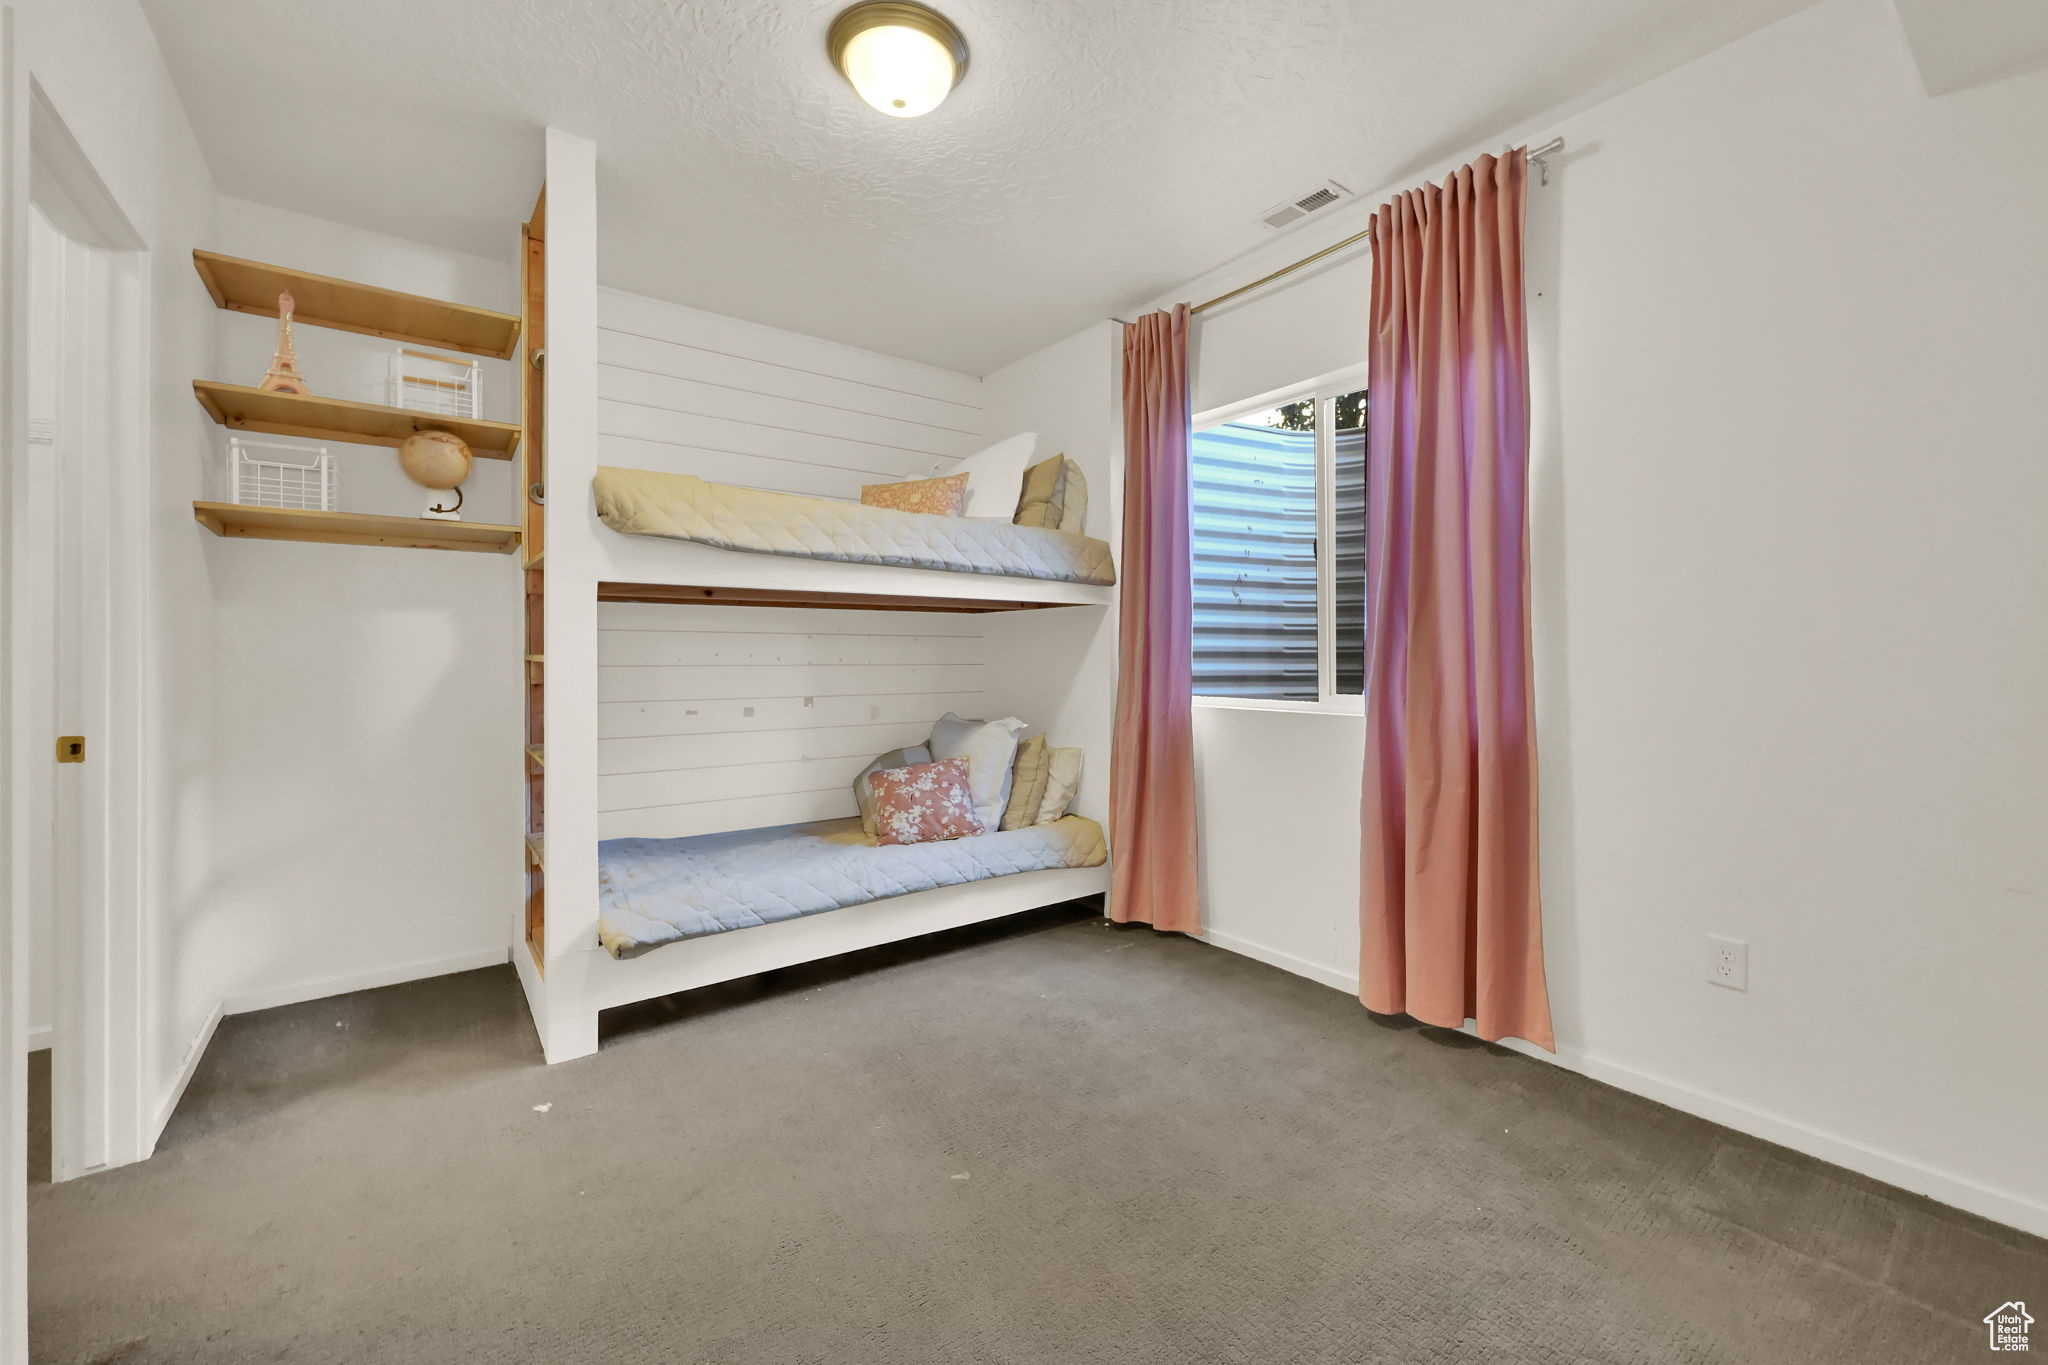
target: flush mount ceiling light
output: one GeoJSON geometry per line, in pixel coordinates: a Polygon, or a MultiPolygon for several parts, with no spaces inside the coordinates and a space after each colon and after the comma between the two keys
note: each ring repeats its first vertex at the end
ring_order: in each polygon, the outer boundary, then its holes
{"type": "Polygon", "coordinates": [[[904,118],[918,117],[937,107],[957,85],[967,67],[968,53],[964,37],[946,18],[921,4],[887,1],[857,4],[837,15],[827,36],[830,58],[865,102],[884,114],[904,118]]]}

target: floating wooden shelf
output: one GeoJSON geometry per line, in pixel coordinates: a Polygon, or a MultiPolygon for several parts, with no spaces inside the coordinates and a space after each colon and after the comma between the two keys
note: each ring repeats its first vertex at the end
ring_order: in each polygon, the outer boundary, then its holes
{"type": "Polygon", "coordinates": [[[544,836],[540,834],[529,834],[524,837],[528,855],[536,867],[544,868],[544,836]]]}
{"type": "Polygon", "coordinates": [[[544,767],[544,748],[540,746],[527,746],[525,752],[537,767],[544,767]]]}
{"type": "Polygon", "coordinates": [[[512,554],[521,539],[517,526],[418,518],[275,508],[202,501],[193,503],[195,519],[222,537],[303,541],[321,543],[403,547],[512,554]]]}
{"type": "Polygon", "coordinates": [[[521,320],[515,315],[438,300],[195,249],[194,264],[216,305],[226,310],[275,318],[279,293],[289,291],[294,297],[295,322],[508,360],[517,346],[521,320]]]}
{"type": "Polygon", "coordinates": [[[214,420],[231,429],[311,439],[396,447],[418,430],[444,430],[462,438],[479,458],[510,459],[519,442],[521,429],[518,425],[478,419],[464,419],[333,398],[276,393],[245,386],[198,379],[193,384],[196,398],[214,420]]]}

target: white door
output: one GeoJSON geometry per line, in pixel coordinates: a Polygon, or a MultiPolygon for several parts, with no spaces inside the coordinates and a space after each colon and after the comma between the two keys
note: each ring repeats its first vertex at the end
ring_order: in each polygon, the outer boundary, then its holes
{"type": "Polygon", "coordinates": [[[24,555],[29,559],[21,639],[27,647],[15,666],[28,704],[41,715],[50,754],[38,765],[41,810],[31,805],[30,993],[31,1026],[49,1026],[52,1052],[52,1175],[64,1181],[111,1164],[107,1128],[107,1086],[88,1056],[105,1013],[105,953],[107,749],[103,680],[105,667],[104,454],[111,427],[107,417],[109,253],[59,229],[42,208],[54,191],[40,185],[30,224],[29,407],[24,555]],[[83,754],[67,752],[70,737],[83,743],[83,754]]]}

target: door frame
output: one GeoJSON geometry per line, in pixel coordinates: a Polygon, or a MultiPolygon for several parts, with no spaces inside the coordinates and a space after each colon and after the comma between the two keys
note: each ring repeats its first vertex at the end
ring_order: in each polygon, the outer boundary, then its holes
{"type": "MultiPolygon", "coordinates": [[[[0,1365],[16,1365],[27,1360],[27,1055],[28,918],[23,901],[25,867],[18,855],[24,814],[18,792],[18,689],[14,683],[15,571],[11,549],[0,561],[5,578],[0,604],[0,774],[0,879],[0,985],[0,1110],[0,1277],[0,1365]]],[[[27,103],[13,8],[0,5],[0,418],[0,525],[11,532],[20,498],[27,435],[21,415],[27,389],[24,336],[17,322],[25,313],[27,230],[27,103]]]]}
{"type": "MultiPolygon", "coordinates": [[[[18,893],[38,881],[37,862],[53,859],[48,839],[35,837],[56,759],[50,716],[31,713],[15,682],[23,641],[48,631],[57,606],[48,585],[27,581],[18,521],[28,512],[22,481],[27,462],[25,317],[30,204],[96,255],[90,303],[94,361],[105,364],[104,403],[64,402],[73,414],[86,413],[66,454],[89,511],[75,519],[82,576],[75,608],[80,686],[68,705],[87,738],[86,763],[64,777],[77,788],[76,865],[63,870],[78,896],[52,928],[52,1176],[61,1181],[144,1158],[153,1147],[143,1033],[149,998],[146,956],[150,827],[146,819],[150,494],[149,258],[143,240],[24,61],[10,23],[5,51],[6,340],[0,460],[5,463],[6,628],[0,635],[8,714],[7,869],[10,935],[22,947],[27,917],[18,893]]],[[[25,1040],[16,1026],[4,1040],[10,1068],[23,1068],[25,1040]]],[[[17,951],[8,976],[12,988],[28,966],[17,951]]]]}

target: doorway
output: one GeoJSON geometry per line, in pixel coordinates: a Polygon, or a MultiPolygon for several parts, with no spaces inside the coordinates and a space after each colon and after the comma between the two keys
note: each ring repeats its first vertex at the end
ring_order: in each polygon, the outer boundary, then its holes
{"type": "Polygon", "coordinates": [[[11,778],[16,887],[27,930],[27,1050],[49,1049],[29,1073],[48,1084],[32,1114],[31,1137],[48,1132],[47,1170],[59,1182],[139,1159],[149,1152],[142,1099],[142,710],[145,613],[138,570],[146,561],[148,482],[145,445],[146,261],[139,239],[40,90],[31,83],[24,241],[11,260],[17,279],[20,424],[10,435],[8,655],[14,771],[11,778]]]}

